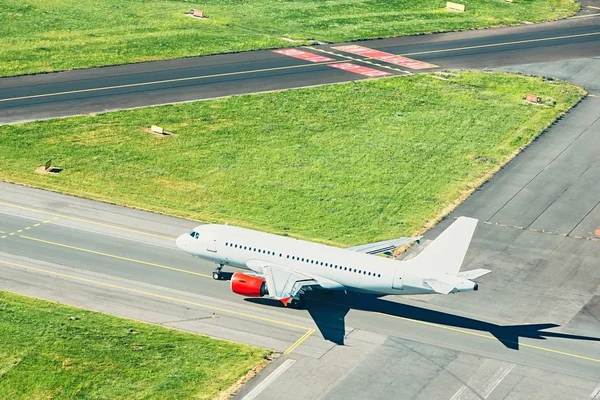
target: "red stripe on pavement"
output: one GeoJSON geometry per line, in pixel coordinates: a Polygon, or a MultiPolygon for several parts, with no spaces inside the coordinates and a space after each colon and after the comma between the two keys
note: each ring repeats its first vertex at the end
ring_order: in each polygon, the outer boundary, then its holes
{"type": "Polygon", "coordinates": [[[342,63],[338,64],[331,64],[328,66],[350,72],[356,73],[370,77],[374,77],[389,76],[393,74],[383,71],[379,70],[350,63],[342,63]]]}
{"type": "Polygon", "coordinates": [[[291,48],[272,51],[275,53],[292,57],[312,62],[320,62],[335,61],[334,59],[327,57],[307,52],[292,48],[291,48]]]}
{"type": "Polygon", "coordinates": [[[333,47],[334,49],[370,58],[413,69],[420,69],[435,68],[439,66],[432,64],[404,57],[357,45],[348,45],[346,46],[341,46],[333,47]]]}

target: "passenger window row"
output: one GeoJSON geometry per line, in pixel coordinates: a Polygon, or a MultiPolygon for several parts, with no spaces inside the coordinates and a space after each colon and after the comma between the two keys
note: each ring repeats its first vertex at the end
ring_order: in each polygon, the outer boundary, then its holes
{"type": "MultiPolygon", "coordinates": [[[[307,263],[314,264],[331,268],[361,274],[380,278],[382,274],[377,274],[367,271],[329,263],[325,263],[321,261],[316,261],[311,259],[298,257],[299,256],[286,255],[286,258],[295,261],[305,262],[307,263]]],[[[242,250],[258,252],[258,253],[270,255],[277,256],[276,252],[262,249],[258,249],[254,247],[240,245],[227,242],[226,241],[225,246],[228,247],[238,248],[242,250]]],[[[281,252],[277,255],[282,258],[284,256],[281,252]]]]}

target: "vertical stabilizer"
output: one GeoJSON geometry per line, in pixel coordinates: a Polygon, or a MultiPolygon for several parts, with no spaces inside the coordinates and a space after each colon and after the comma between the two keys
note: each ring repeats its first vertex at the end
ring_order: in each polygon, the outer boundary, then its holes
{"type": "Polygon", "coordinates": [[[408,261],[417,268],[431,270],[441,274],[457,275],[460,269],[470,243],[478,221],[477,219],[465,217],[460,217],[444,231],[420,253],[413,259],[408,261]]]}

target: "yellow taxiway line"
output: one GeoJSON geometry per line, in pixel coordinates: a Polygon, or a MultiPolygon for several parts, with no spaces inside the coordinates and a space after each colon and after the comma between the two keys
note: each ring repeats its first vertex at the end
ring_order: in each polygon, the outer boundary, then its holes
{"type": "Polygon", "coordinates": [[[84,219],[46,211],[30,207],[23,206],[7,203],[0,201],[0,205],[14,208],[24,210],[30,211],[42,214],[54,216],[64,219],[72,220],[86,223],[110,228],[144,235],[164,239],[171,240],[175,240],[176,238],[160,235],[150,233],[146,232],[122,227],[105,223],[84,219]]]}
{"type": "Polygon", "coordinates": [[[287,349],[285,350],[283,354],[285,355],[289,354],[294,350],[310,336],[314,333],[315,330],[311,328],[312,329],[308,329],[306,333],[295,342],[287,349]]]}
{"type": "Polygon", "coordinates": [[[0,260],[0,264],[21,268],[58,276],[72,280],[93,284],[132,293],[134,293],[156,298],[194,306],[213,311],[218,311],[226,314],[238,316],[270,323],[278,325],[307,331],[300,338],[284,351],[284,354],[289,354],[308,338],[314,331],[314,329],[295,324],[232,310],[220,307],[212,306],[192,301],[141,290],[79,277],[40,268],[0,260]]]}
{"type": "MultiPolygon", "coordinates": [[[[404,321],[437,328],[468,335],[498,341],[496,337],[489,335],[469,331],[462,329],[425,321],[421,321],[404,317],[392,315],[375,311],[370,311],[373,313],[384,317],[396,319],[404,321]]],[[[516,342],[511,342],[521,346],[538,350],[562,355],[574,358],[600,363],[600,359],[580,355],[544,347],[532,345],[526,343],[516,342]]],[[[339,306],[348,307],[346,304],[323,301],[321,302],[339,306]]]]}
{"type": "MultiPolygon", "coordinates": [[[[419,324],[443,329],[455,332],[497,341],[498,339],[493,336],[469,331],[461,329],[424,321],[420,321],[412,319],[376,312],[376,314],[388,317],[419,324]]],[[[600,359],[580,355],[566,352],[544,347],[532,345],[526,343],[516,342],[510,342],[525,347],[566,356],[600,363],[600,359]]]]}
{"type": "Polygon", "coordinates": [[[23,235],[20,235],[21,238],[34,241],[79,251],[107,257],[136,263],[160,268],[179,272],[203,277],[208,278],[212,278],[211,275],[204,274],[182,269],[174,267],[171,267],[160,264],[135,259],[111,254],[87,249],[79,247],[55,242],[31,237],[23,235]]]}

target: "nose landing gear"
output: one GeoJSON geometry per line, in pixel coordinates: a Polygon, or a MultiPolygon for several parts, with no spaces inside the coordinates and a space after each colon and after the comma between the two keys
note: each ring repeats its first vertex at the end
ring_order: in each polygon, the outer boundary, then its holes
{"type": "Polygon", "coordinates": [[[214,280],[219,280],[221,279],[221,275],[224,264],[217,264],[215,270],[214,272],[213,270],[212,276],[214,280]]]}

